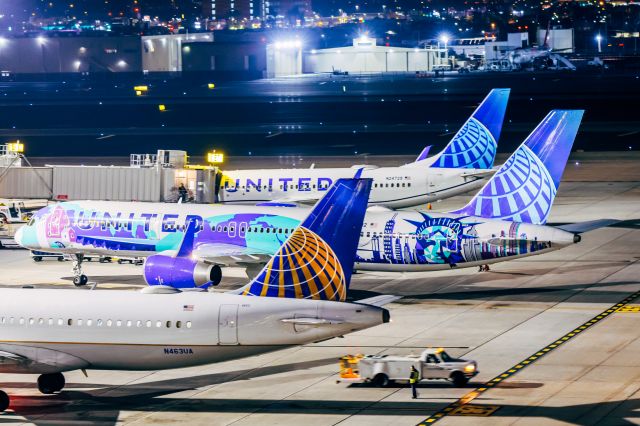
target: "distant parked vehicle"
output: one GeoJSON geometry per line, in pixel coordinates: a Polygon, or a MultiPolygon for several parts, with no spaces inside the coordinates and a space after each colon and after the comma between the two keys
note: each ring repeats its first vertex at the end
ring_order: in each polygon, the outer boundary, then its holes
{"type": "Polygon", "coordinates": [[[54,253],[39,251],[32,250],[31,252],[31,256],[34,262],[40,262],[44,260],[54,260],[54,259],[61,262],[64,261],[64,255],[60,253],[54,253]]]}

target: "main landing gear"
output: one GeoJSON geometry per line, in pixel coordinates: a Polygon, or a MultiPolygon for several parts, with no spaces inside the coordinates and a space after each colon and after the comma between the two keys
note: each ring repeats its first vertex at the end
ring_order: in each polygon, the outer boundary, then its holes
{"type": "Polygon", "coordinates": [[[490,270],[489,265],[487,264],[483,265],[480,265],[479,268],[478,272],[489,272],[490,270]]]}
{"type": "MultiPolygon", "coordinates": [[[[40,392],[44,394],[53,394],[62,390],[66,383],[63,373],[53,373],[51,374],[44,374],[38,377],[37,385],[40,392]]],[[[5,411],[9,408],[10,402],[10,396],[5,392],[0,389],[0,413],[5,411]]]]}
{"type": "Polygon", "coordinates": [[[82,273],[82,263],[84,259],[84,254],[74,254],[73,257],[73,271],[74,275],[73,282],[76,287],[80,287],[86,285],[88,282],[88,277],[82,273]]]}

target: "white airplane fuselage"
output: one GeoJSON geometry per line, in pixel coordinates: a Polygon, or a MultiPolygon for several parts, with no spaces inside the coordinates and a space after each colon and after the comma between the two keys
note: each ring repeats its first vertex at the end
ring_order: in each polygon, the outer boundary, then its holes
{"type": "Polygon", "coordinates": [[[144,294],[140,292],[113,290],[92,290],[0,289],[0,351],[23,358],[0,363],[0,373],[33,373],[44,374],[83,369],[151,370],[178,368],[224,361],[327,339],[388,322],[388,311],[373,306],[317,300],[266,298],[221,293],[189,292],[169,294],[144,294]]]}
{"type": "Polygon", "coordinates": [[[389,167],[373,168],[369,166],[355,166],[351,168],[284,169],[243,170],[225,171],[219,195],[220,203],[254,203],[275,201],[292,202],[319,199],[338,178],[351,178],[362,168],[362,178],[373,178],[373,183],[369,204],[397,208],[411,207],[469,192],[482,186],[486,180],[482,178],[492,176],[492,170],[433,168],[428,167],[433,160],[429,159],[400,167],[389,167]]]}

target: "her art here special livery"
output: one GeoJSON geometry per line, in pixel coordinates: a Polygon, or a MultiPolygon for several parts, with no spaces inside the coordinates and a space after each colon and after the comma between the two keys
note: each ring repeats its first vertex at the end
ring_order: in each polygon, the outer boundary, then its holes
{"type": "Polygon", "coordinates": [[[486,179],[492,175],[497,146],[502,127],[510,89],[493,89],[447,145],[439,154],[426,158],[430,147],[425,148],[415,162],[398,167],[355,166],[348,168],[271,169],[224,171],[219,188],[219,202],[225,203],[290,202],[300,203],[315,202],[331,185],[336,179],[353,177],[355,171],[361,169],[362,177],[374,179],[369,204],[397,208],[415,206],[461,194],[481,187],[486,179]]]}
{"type": "MultiPolygon", "coordinates": [[[[584,111],[554,110],[546,117],[507,161],[465,207],[449,213],[391,211],[372,207],[367,211],[360,234],[356,258],[356,268],[364,270],[417,271],[481,265],[555,250],[579,241],[579,236],[555,227],[545,226],[584,111]]],[[[187,287],[216,285],[221,279],[220,266],[238,265],[247,267],[249,275],[254,275],[290,235],[308,211],[306,208],[208,205],[155,204],[87,201],[62,203],[42,209],[15,236],[22,246],[32,249],[75,254],[77,284],[87,283],[79,268],[83,253],[125,256],[146,256],[144,273],[147,283],[187,287]],[[181,278],[177,277],[163,258],[173,256],[185,237],[193,241],[191,255],[180,262],[181,278]],[[192,234],[186,231],[186,224],[197,223],[192,234]]]]}

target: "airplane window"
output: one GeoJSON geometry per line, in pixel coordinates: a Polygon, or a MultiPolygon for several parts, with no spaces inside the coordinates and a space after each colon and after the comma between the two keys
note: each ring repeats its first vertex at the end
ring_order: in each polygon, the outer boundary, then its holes
{"type": "Polygon", "coordinates": [[[369,237],[371,236],[371,233],[369,232],[367,232],[366,236],[369,237]]]}
{"type": "Polygon", "coordinates": [[[406,186],[411,187],[411,183],[410,182],[406,184],[408,185],[406,186]]]}
{"type": "Polygon", "coordinates": [[[405,183],[402,183],[402,187],[405,187],[405,183]]]}
{"type": "Polygon", "coordinates": [[[228,227],[225,226],[223,229],[224,232],[227,232],[228,231],[228,227]]]}
{"type": "Polygon", "coordinates": [[[217,228],[217,232],[221,232],[222,228],[223,227],[219,226],[217,228]]]}
{"type": "Polygon", "coordinates": [[[312,187],[314,188],[312,189],[316,189],[316,185],[314,183],[312,187]]]}
{"type": "Polygon", "coordinates": [[[278,233],[283,233],[283,229],[281,227],[279,230],[278,228],[278,233]]]}
{"type": "Polygon", "coordinates": [[[360,234],[360,237],[363,237],[364,235],[364,234],[362,231],[360,234]]]}
{"type": "Polygon", "coordinates": [[[283,189],[283,185],[280,185],[280,189],[282,190],[283,189]]]}
{"type": "Polygon", "coordinates": [[[72,319],[68,319],[67,321],[67,325],[70,326],[74,325],[73,324],[73,320],[72,319]]]}
{"type": "Polygon", "coordinates": [[[156,323],[156,327],[158,328],[162,327],[162,323],[161,321],[157,321],[156,323]]]}
{"type": "Polygon", "coordinates": [[[107,327],[111,327],[113,323],[112,320],[108,319],[106,323],[107,327]]]}
{"type": "Polygon", "coordinates": [[[263,233],[264,233],[264,228],[260,228],[260,232],[263,233]]]}
{"type": "Polygon", "coordinates": [[[181,321],[177,321],[176,324],[176,328],[181,328],[182,324],[182,323],[181,321]]]}
{"type": "Polygon", "coordinates": [[[38,321],[38,325],[44,325],[44,319],[42,318],[41,317],[38,321]]]}
{"type": "Polygon", "coordinates": [[[142,321],[138,320],[136,323],[136,325],[138,328],[143,326],[141,325],[143,324],[142,321]]]}
{"type": "Polygon", "coordinates": [[[236,229],[232,226],[231,228],[230,226],[230,232],[234,232],[235,230],[236,229]]]}
{"type": "Polygon", "coordinates": [[[5,319],[3,316],[0,320],[0,323],[3,324],[5,323],[5,319]]]}
{"type": "Polygon", "coordinates": [[[99,327],[101,327],[103,324],[103,320],[101,319],[99,319],[96,321],[96,325],[99,327]]]}
{"type": "Polygon", "coordinates": [[[25,323],[25,322],[24,318],[20,318],[19,323],[20,325],[24,325],[25,323]]]}
{"type": "Polygon", "coordinates": [[[241,227],[240,231],[243,232],[245,232],[245,227],[241,227]]]}
{"type": "Polygon", "coordinates": [[[152,322],[149,320],[147,321],[146,322],[146,327],[149,328],[152,326],[152,322]]]}
{"type": "Polygon", "coordinates": [[[30,318],[28,322],[30,324],[28,325],[33,325],[35,321],[34,320],[33,318],[30,318]]]}
{"type": "Polygon", "coordinates": [[[186,328],[190,329],[192,326],[191,320],[190,322],[189,320],[186,324],[186,328]]]}
{"type": "Polygon", "coordinates": [[[171,328],[171,321],[166,321],[166,328],[171,328]]]}
{"type": "Polygon", "coordinates": [[[10,323],[12,326],[14,322],[14,318],[12,316],[10,319],[10,323]]]}
{"type": "Polygon", "coordinates": [[[92,326],[93,321],[90,319],[89,318],[86,322],[87,327],[88,326],[92,326]]]}
{"type": "Polygon", "coordinates": [[[204,226],[201,224],[199,228],[200,228],[201,232],[202,231],[204,230],[204,226]]]}
{"type": "Polygon", "coordinates": [[[116,322],[116,326],[119,327],[123,326],[122,325],[122,321],[121,320],[117,320],[116,322]]]}
{"type": "Polygon", "coordinates": [[[132,325],[132,321],[130,320],[129,320],[126,322],[126,326],[129,327],[133,326],[132,325]]]}

